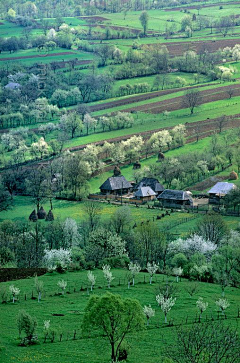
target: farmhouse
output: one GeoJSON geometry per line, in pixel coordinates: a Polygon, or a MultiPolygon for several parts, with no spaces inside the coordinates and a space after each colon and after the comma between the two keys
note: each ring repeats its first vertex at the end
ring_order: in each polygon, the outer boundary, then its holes
{"type": "Polygon", "coordinates": [[[143,201],[145,201],[152,200],[156,198],[156,193],[148,186],[142,186],[144,187],[139,187],[139,189],[134,193],[134,197],[143,201]]]}
{"type": "Polygon", "coordinates": [[[183,206],[193,206],[192,193],[188,191],[176,190],[166,189],[157,197],[159,201],[160,202],[161,202],[164,207],[175,207],[175,208],[183,206]]]}
{"type": "Polygon", "coordinates": [[[100,187],[101,194],[107,195],[108,194],[119,195],[126,194],[132,191],[132,184],[126,180],[124,176],[120,174],[121,175],[115,175],[117,174],[114,169],[114,174],[113,176],[108,178],[100,187]]]}
{"type": "Polygon", "coordinates": [[[224,198],[224,196],[234,189],[236,189],[236,185],[234,183],[222,182],[218,182],[208,191],[209,197],[209,203],[214,203],[212,204],[219,203],[220,199],[224,198]]]}
{"type": "Polygon", "coordinates": [[[134,186],[134,190],[137,191],[139,188],[144,187],[150,187],[151,190],[155,192],[156,195],[158,195],[162,193],[164,189],[164,187],[160,184],[158,180],[154,178],[150,178],[144,177],[141,181],[134,186]]]}

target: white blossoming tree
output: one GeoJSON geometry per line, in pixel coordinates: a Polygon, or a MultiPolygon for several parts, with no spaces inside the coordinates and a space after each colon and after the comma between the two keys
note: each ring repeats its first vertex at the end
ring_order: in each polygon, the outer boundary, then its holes
{"type": "Polygon", "coordinates": [[[157,271],[159,267],[154,261],[151,265],[151,263],[147,263],[147,270],[150,275],[150,284],[152,284],[152,279],[154,275],[157,271]]]}
{"type": "Polygon", "coordinates": [[[15,285],[10,285],[9,288],[9,290],[12,296],[13,302],[14,303],[16,298],[20,293],[20,289],[14,286],[15,285]]]}
{"type": "Polygon", "coordinates": [[[198,308],[200,313],[199,318],[200,320],[202,316],[202,314],[207,308],[208,306],[208,303],[203,301],[203,298],[201,297],[200,296],[196,303],[197,308],[198,308]]]}
{"type": "Polygon", "coordinates": [[[156,296],[156,300],[164,314],[165,318],[165,323],[167,323],[167,315],[168,313],[175,304],[176,300],[176,298],[170,297],[168,298],[161,294],[160,294],[156,296]]]}
{"type": "Polygon", "coordinates": [[[225,316],[225,311],[230,305],[230,304],[227,299],[223,298],[218,298],[220,299],[215,302],[217,306],[217,308],[218,306],[221,312],[223,313],[221,314],[225,316]]]}
{"type": "Polygon", "coordinates": [[[108,288],[110,288],[110,286],[111,282],[114,278],[111,271],[110,272],[111,267],[108,265],[103,265],[102,267],[104,276],[107,281],[108,285],[108,288]]]}
{"type": "Polygon", "coordinates": [[[71,262],[71,252],[70,250],[66,250],[61,248],[62,249],[56,250],[58,249],[46,250],[44,252],[44,263],[47,268],[52,271],[56,269],[59,265],[64,269],[68,267],[68,266],[71,262]]]}
{"type": "Polygon", "coordinates": [[[132,278],[132,284],[134,287],[135,280],[135,276],[140,272],[141,268],[141,266],[137,263],[130,262],[128,266],[129,266],[129,270],[131,274],[132,278]]]}
{"type": "Polygon", "coordinates": [[[91,287],[91,291],[93,291],[93,288],[96,282],[96,278],[94,274],[90,271],[89,270],[87,276],[89,283],[90,281],[91,287]]]}
{"type": "Polygon", "coordinates": [[[43,282],[38,280],[38,278],[39,277],[35,276],[34,284],[38,295],[38,302],[42,301],[41,300],[41,296],[43,291],[43,282]]]}
{"type": "Polygon", "coordinates": [[[208,240],[206,240],[201,236],[195,234],[188,238],[189,239],[184,240],[180,238],[175,241],[170,243],[169,246],[169,252],[176,253],[182,252],[187,256],[189,257],[196,253],[199,253],[204,254],[208,261],[216,250],[217,249],[217,245],[208,240]]]}
{"type": "Polygon", "coordinates": [[[179,280],[179,277],[182,276],[183,272],[183,269],[180,267],[176,268],[178,267],[174,268],[173,267],[173,271],[172,269],[174,275],[176,276],[176,281],[178,284],[179,280]]]}
{"type": "Polygon", "coordinates": [[[143,309],[143,313],[144,313],[147,319],[147,326],[149,326],[149,322],[150,318],[153,318],[151,317],[155,316],[155,311],[156,310],[152,309],[151,305],[147,306],[145,305],[143,309]]]}
{"type": "Polygon", "coordinates": [[[62,295],[64,295],[67,285],[67,281],[63,280],[59,280],[57,284],[58,287],[61,288],[62,292],[62,295]]]}
{"type": "Polygon", "coordinates": [[[80,240],[80,236],[78,230],[78,226],[75,220],[71,218],[68,218],[64,221],[63,226],[63,231],[64,243],[66,247],[66,248],[70,248],[79,244],[80,240]]]}

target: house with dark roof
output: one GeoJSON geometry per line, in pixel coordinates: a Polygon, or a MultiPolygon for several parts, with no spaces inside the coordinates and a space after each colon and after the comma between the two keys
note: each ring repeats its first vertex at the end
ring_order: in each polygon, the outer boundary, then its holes
{"type": "Polygon", "coordinates": [[[222,198],[224,198],[226,194],[235,189],[236,189],[236,185],[234,183],[222,182],[218,182],[207,192],[209,195],[209,203],[216,204],[218,204],[222,198]]]}
{"type": "Polygon", "coordinates": [[[150,178],[144,177],[141,181],[134,186],[134,190],[137,191],[139,188],[144,187],[150,187],[156,194],[157,195],[161,194],[163,192],[164,188],[159,182],[158,180],[154,178],[150,178]]]}
{"type": "Polygon", "coordinates": [[[119,195],[126,194],[132,191],[132,184],[126,180],[124,176],[122,175],[118,175],[120,176],[113,176],[108,178],[100,187],[101,194],[107,195],[108,194],[119,195]]]}
{"type": "Polygon", "coordinates": [[[183,206],[193,206],[193,204],[192,193],[188,191],[177,190],[165,189],[157,198],[162,205],[162,206],[171,208],[180,208],[183,206]]]}
{"type": "Polygon", "coordinates": [[[139,187],[139,189],[134,193],[134,197],[143,201],[147,201],[152,200],[156,198],[156,193],[148,186],[142,186],[144,187],[139,187]]]}

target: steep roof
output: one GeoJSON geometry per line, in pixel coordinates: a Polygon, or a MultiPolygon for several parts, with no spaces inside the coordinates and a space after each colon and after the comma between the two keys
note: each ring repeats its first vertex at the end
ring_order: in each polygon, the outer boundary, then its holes
{"type": "Polygon", "coordinates": [[[116,176],[110,177],[100,186],[100,190],[112,190],[128,189],[132,187],[132,184],[126,180],[124,176],[120,175],[121,176],[116,176]]]}
{"type": "Polygon", "coordinates": [[[158,180],[154,178],[150,178],[144,177],[140,182],[135,185],[134,189],[137,190],[141,187],[146,187],[146,186],[150,187],[153,191],[159,193],[157,192],[162,192],[164,189],[164,187],[160,184],[158,180]]]}
{"type": "Polygon", "coordinates": [[[218,182],[207,192],[210,194],[215,194],[221,196],[221,195],[225,195],[231,191],[232,190],[236,188],[236,185],[234,183],[222,182],[218,182]]]}
{"type": "Polygon", "coordinates": [[[146,186],[147,187],[141,187],[134,193],[135,197],[142,197],[155,196],[156,194],[150,187],[146,186]]]}
{"type": "Polygon", "coordinates": [[[191,193],[186,191],[178,190],[165,189],[158,197],[158,199],[162,199],[179,200],[192,200],[191,193]]]}
{"type": "Polygon", "coordinates": [[[9,82],[5,87],[6,89],[15,90],[20,88],[22,86],[18,83],[14,82],[9,82]]]}

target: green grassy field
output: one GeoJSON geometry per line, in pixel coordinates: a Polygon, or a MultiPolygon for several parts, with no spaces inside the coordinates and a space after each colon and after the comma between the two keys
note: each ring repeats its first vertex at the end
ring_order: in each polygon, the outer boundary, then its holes
{"type": "MultiPolygon", "coordinates": [[[[109,361],[110,355],[109,345],[102,337],[90,338],[82,338],[81,325],[84,309],[89,299],[89,295],[87,291],[87,271],[82,272],[73,272],[60,275],[56,273],[44,275],[38,278],[44,283],[45,292],[41,302],[30,299],[34,286],[33,278],[17,281],[13,284],[21,289],[20,301],[14,304],[10,302],[1,306],[1,343],[0,360],[5,363],[15,362],[20,363],[47,363],[64,362],[73,363],[77,362],[84,363],[104,363],[109,361]],[[18,346],[19,341],[16,320],[20,308],[36,317],[38,324],[37,333],[41,344],[25,348],[18,346]],[[50,320],[51,328],[56,329],[57,335],[54,343],[43,343],[43,320],[50,320]],[[68,282],[67,293],[64,297],[58,294],[57,282],[62,278],[68,282]],[[62,342],[59,342],[59,333],[63,333],[62,342]],[[76,340],[72,340],[74,331],[76,329],[76,340]],[[63,314],[60,316],[53,316],[53,314],[63,314]],[[81,286],[84,290],[80,291],[81,286]],[[25,302],[25,293],[27,298],[25,302]]],[[[156,311],[155,317],[151,319],[150,326],[136,335],[131,334],[126,338],[131,347],[128,363],[138,363],[140,358],[146,363],[159,362],[164,362],[164,350],[173,339],[176,333],[175,327],[181,323],[185,324],[188,318],[188,328],[197,316],[196,302],[199,296],[209,303],[209,307],[203,315],[202,324],[207,324],[206,318],[216,320],[218,315],[216,309],[215,301],[220,297],[221,291],[220,286],[207,283],[199,283],[199,289],[196,295],[190,297],[185,289],[188,285],[188,281],[183,279],[177,284],[172,276],[170,279],[176,287],[176,303],[168,315],[168,320],[172,320],[174,327],[164,324],[164,316],[157,304],[155,298],[158,286],[166,281],[165,275],[155,275],[153,284],[149,286],[147,273],[140,273],[136,278],[135,286],[127,290],[126,270],[113,270],[113,275],[115,279],[112,284],[111,292],[119,294],[123,297],[137,298],[142,306],[150,304],[156,311]]],[[[226,296],[231,305],[227,310],[227,323],[233,326],[237,326],[237,311],[240,300],[239,289],[233,288],[226,288],[226,296]]],[[[101,295],[107,291],[106,285],[101,271],[94,270],[97,280],[94,293],[101,295]]],[[[12,283],[1,283],[7,287],[12,283]]]]}
{"type": "MultiPolygon", "coordinates": [[[[162,231],[169,227],[169,229],[174,228],[174,224],[180,221],[184,222],[178,226],[178,231],[173,233],[177,235],[185,235],[189,231],[194,229],[197,221],[203,216],[201,215],[197,216],[197,218],[193,220],[191,214],[182,211],[172,213],[171,216],[167,216],[163,219],[159,220],[156,219],[157,215],[164,213],[159,209],[147,209],[147,205],[144,205],[137,208],[133,205],[129,206],[131,212],[132,224],[137,223],[140,221],[152,220],[162,231]],[[186,217],[189,220],[183,221],[186,217]]],[[[53,200],[53,211],[55,219],[64,220],[69,217],[74,219],[78,222],[82,222],[86,220],[86,214],[84,210],[84,202],[77,202],[61,200],[53,200]]],[[[26,221],[34,208],[35,208],[31,198],[27,197],[17,196],[14,199],[14,205],[12,209],[1,213],[0,216],[0,222],[9,219],[17,221],[26,221]]],[[[120,205],[115,205],[104,202],[96,202],[101,208],[100,218],[102,222],[108,221],[113,215],[116,210],[120,205]]],[[[46,211],[49,209],[49,205],[47,201],[42,204],[46,211]]],[[[237,226],[237,217],[235,220],[235,226],[237,226]]],[[[45,224],[47,222],[43,221],[41,222],[45,224]]]]}

